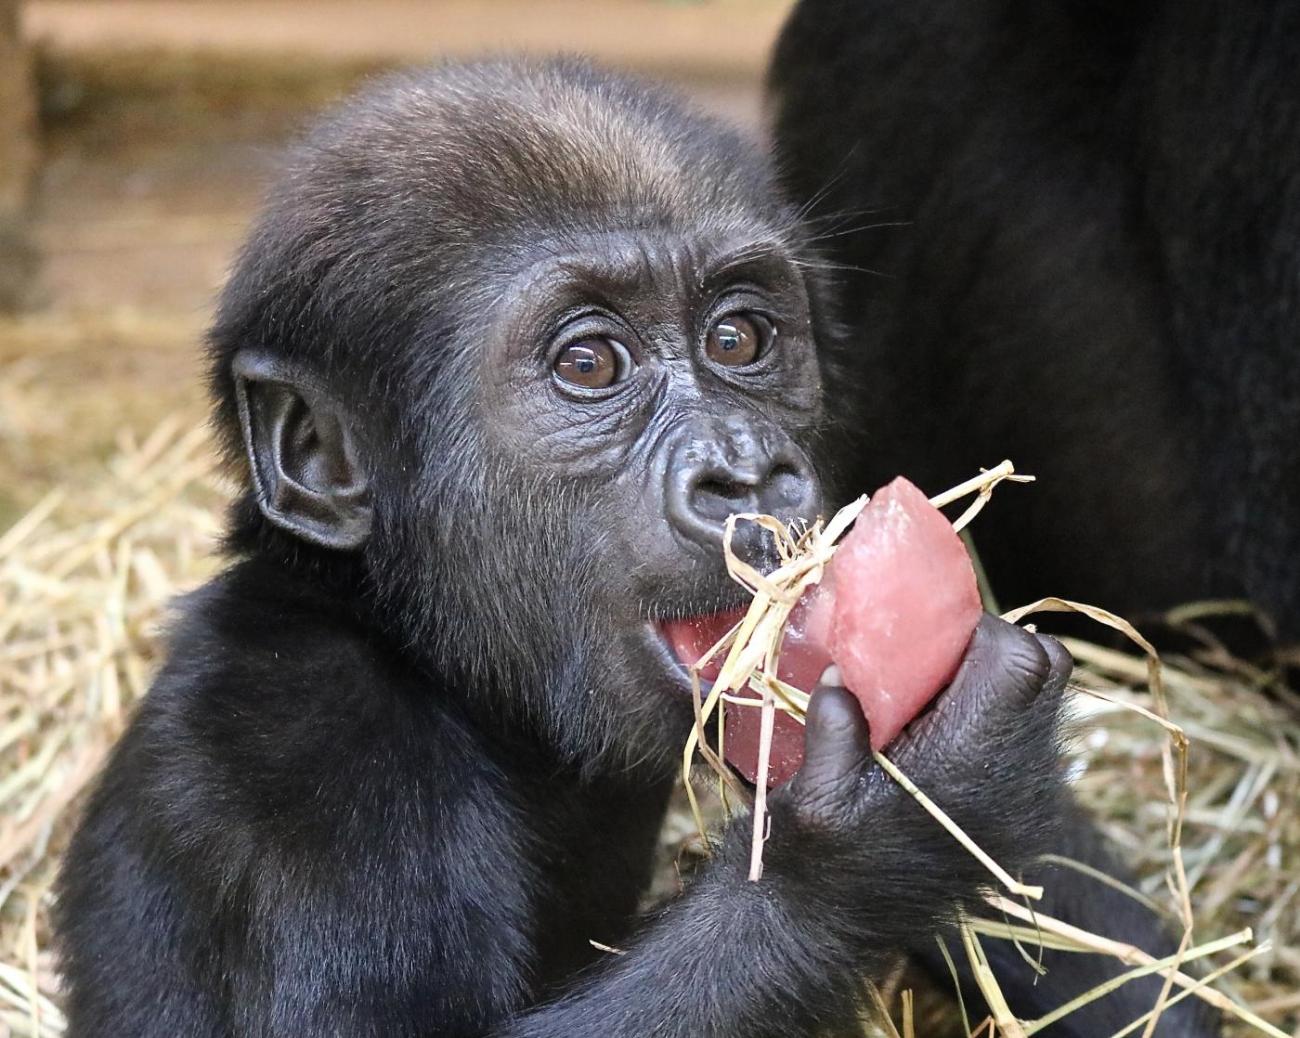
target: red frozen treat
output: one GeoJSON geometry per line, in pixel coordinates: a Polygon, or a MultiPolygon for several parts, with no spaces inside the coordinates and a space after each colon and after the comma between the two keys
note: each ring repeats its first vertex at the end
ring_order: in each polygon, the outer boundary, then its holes
{"type": "Polygon", "coordinates": [[[834,559],[835,602],[829,645],[845,686],[857,697],[871,726],[872,746],[878,749],[891,742],[954,676],[983,609],[969,554],[949,522],[913,484],[900,477],[876,493],[841,544],[834,559]]]}

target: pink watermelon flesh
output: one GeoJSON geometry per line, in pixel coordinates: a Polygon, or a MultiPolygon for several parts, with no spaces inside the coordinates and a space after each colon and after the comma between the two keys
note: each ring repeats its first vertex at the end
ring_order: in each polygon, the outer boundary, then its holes
{"type": "MultiPolygon", "coordinates": [[[[790,617],[783,644],[778,677],[809,692],[832,661],[838,665],[844,685],[857,697],[870,724],[872,746],[877,749],[889,744],[953,677],[982,611],[971,559],[948,521],[913,484],[900,477],[876,493],[842,542],[821,583],[808,591],[790,617]]],[[[751,782],[757,781],[761,711],[729,704],[725,714],[725,754],[728,762],[751,782]]],[[[665,623],[664,632],[679,660],[690,666],[743,615],[742,611],[665,623]]],[[[790,778],[803,762],[803,725],[782,712],[776,712],[768,781],[775,786],[790,778]]],[[[706,680],[716,676],[721,658],[702,671],[706,680]]]]}
{"type": "Polygon", "coordinates": [[[871,727],[872,745],[878,749],[890,743],[954,676],[983,610],[970,557],[948,520],[908,481],[899,477],[876,494],[839,548],[834,561],[837,593],[830,641],[831,651],[846,686],[859,699],[871,727]]]}

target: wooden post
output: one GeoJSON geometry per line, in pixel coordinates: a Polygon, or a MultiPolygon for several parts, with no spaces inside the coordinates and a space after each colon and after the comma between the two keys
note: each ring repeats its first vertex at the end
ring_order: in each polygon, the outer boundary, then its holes
{"type": "Polygon", "coordinates": [[[29,234],[29,206],[36,155],[35,104],[30,62],[20,37],[19,0],[0,0],[0,311],[13,310],[30,301],[36,269],[35,253],[29,234]]]}

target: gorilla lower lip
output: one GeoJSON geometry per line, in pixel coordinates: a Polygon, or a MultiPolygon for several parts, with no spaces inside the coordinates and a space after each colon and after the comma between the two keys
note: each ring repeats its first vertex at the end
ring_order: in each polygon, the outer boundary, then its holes
{"type": "MultiPolygon", "coordinates": [[[[689,669],[745,615],[745,608],[711,614],[706,614],[662,622],[659,626],[659,632],[682,666],[689,669]]],[[[701,677],[710,680],[717,677],[722,659],[720,654],[701,668],[701,677]]]]}
{"type": "MultiPolygon", "coordinates": [[[[810,691],[831,662],[823,646],[826,640],[825,634],[813,629],[821,618],[810,605],[815,602],[815,596],[808,596],[791,615],[786,627],[778,673],[781,680],[810,691]]],[[[746,607],[717,613],[699,615],[660,623],[659,632],[683,667],[688,669],[704,656],[730,629],[744,618],[746,607]]],[[[711,680],[717,677],[724,656],[720,652],[700,669],[701,678],[711,680]]]]}

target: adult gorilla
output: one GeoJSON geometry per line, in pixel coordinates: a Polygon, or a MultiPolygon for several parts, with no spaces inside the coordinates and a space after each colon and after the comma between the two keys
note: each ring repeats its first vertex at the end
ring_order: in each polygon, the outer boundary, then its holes
{"type": "Polygon", "coordinates": [[[994,0],[803,0],[784,31],[771,70],[777,150],[790,184],[823,235],[817,247],[839,272],[844,317],[859,346],[852,405],[839,411],[863,420],[847,481],[870,486],[898,470],[935,486],[1002,452],[1043,478],[1033,493],[997,507],[980,526],[979,545],[997,588],[1011,602],[1057,593],[1132,612],[1210,596],[1248,595],[1273,615],[1284,638],[1300,641],[1300,25],[1300,5],[1284,0],[1232,4],[1217,0],[1109,2],[994,0]]]}
{"type": "MultiPolygon", "coordinates": [[[[813,694],[803,771],[776,794],[762,882],[746,881],[748,825],[740,820],[683,896],[634,934],[634,915],[693,710],[684,670],[662,638],[664,621],[736,607],[741,596],[721,565],[720,530],[730,512],[759,508],[793,520],[823,507],[815,465],[822,422],[819,285],[807,272],[805,237],[752,144],[657,91],[576,64],[488,62],[397,78],[322,123],[297,154],[239,259],[210,338],[218,423],[246,490],[232,517],[233,566],[191,599],[163,670],[114,755],[71,847],[60,886],[59,917],[72,1037],[429,1036],[806,1036],[852,1020],[863,982],[980,895],[984,871],[873,765],[857,703],[840,688],[813,694]],[[590,941],[626,946],[622,955],[597,953],[590,941]]],[[[1010,869],[1027,869],[1063,816],[1055,721],[1070,662],[1056,643],[988,617],[978,628],[954,683],[891,751],[919,782],[1010,869]]],[[[1098,852],[1074,820],[1061,839],[1086,857],[1098,852]]],[[[1117,999],[1128,1020],[1147,1008],[1135,984],[1117,999]]],[[[1139,916],[1133,926],[1150,946],[1154,927],[1139,916]]],[[[1109,913],[1105,893],[1079,910],[1109,913]]]]}

